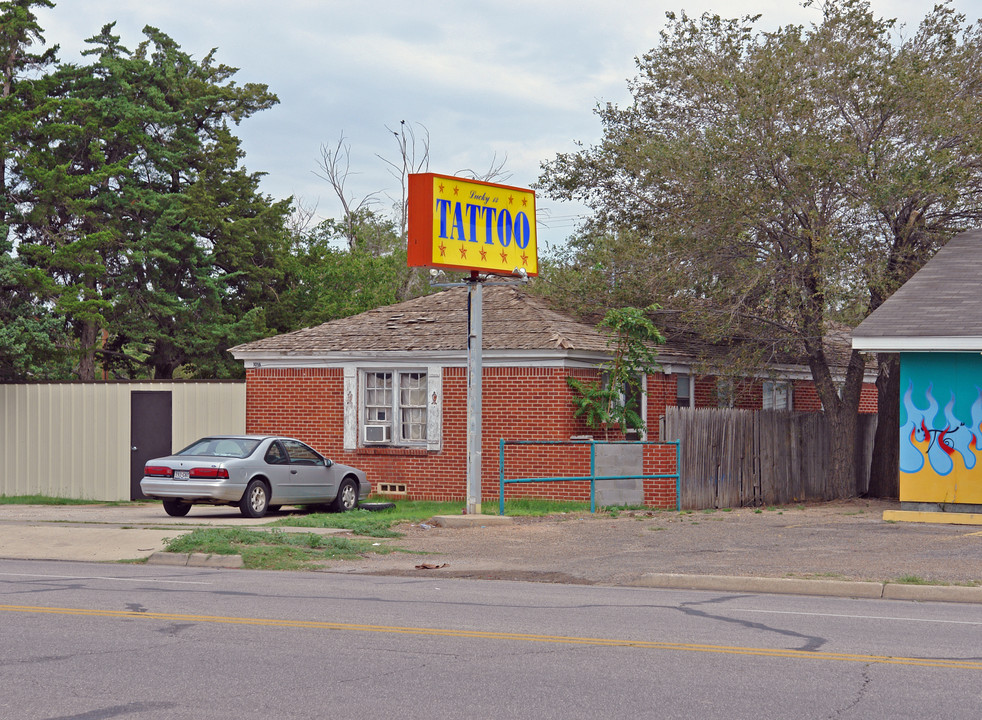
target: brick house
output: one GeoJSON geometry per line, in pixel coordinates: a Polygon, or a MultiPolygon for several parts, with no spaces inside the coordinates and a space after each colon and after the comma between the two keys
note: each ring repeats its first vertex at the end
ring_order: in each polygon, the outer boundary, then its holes
{"type": "MultiPolygon", "coordinates": [[[[246,428],[250,433],[280,433],[300,438],[332,458],[365,469],[377,492],[418,499],[459,500],[466,494],[466,393],[467,289],[453,289],[230,349],[235,358],[244,362],[246,373],[246,428]]],[[[572,392],[566,377],[597,377],[597,365],[608,357],[606,339],[596,328],[549,309],[547,302],[513,286],[488,283],[484,287],[482,497],[498,498],[499,439],[556,441],[585,436],[603,437],[573,416],[572,392]]],[[[669,406],[717,407],[719,394],[715,378],[695,375],[693,355],[669,344],[658,349],[662,372],[648,376],[642,411],[652,440],[657,440],[659,420],[669,406]]],[[[821,408],[805,367],[787,366],[764,378],[746,380],[731,399],[737,407],[816,410],[821,408]]],[[[589,475],[589,447],[569,445],[516,449],[515,461],[529,477],[589,475]]],[[[506,497],[522,495],[581,500],[590,498],[586,481],[508,486],[506,497]]],[[[644,451],[644,474],[674,472],[674,447],[647,445],[644,451]]],[[[645,480],[643,501],[650,506],[675,507],[675,481],[645,480]]],[[[875,412],[875,388],[869,387],[875,412]]]]}

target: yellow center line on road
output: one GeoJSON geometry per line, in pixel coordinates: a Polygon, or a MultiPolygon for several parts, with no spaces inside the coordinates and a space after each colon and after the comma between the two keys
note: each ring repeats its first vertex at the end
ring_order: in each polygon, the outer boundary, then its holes
{"type": "Polygon", "coordinates": [[[407,627],[327,622],[145,612],[11,605],[0,605],[0,611],[60,615],[208,623],[286,628],[293,628],[383,633],[407,635],[550,643],[573,645],[632,648],[800,659],[854,662],[975,670],[982,670],[982,661],[838,653],[781,649],[602,638],[545,635],[417,627],[407,627]]]}

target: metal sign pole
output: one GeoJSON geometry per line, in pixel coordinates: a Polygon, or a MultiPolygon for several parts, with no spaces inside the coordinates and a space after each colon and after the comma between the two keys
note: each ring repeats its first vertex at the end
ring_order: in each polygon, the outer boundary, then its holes
{"type": "Polygon", "coordinates": [[[481,514],[482,448],[482,383],[483,365],[482,361],[483,287],[476,271],[471,273],[468,295],[468,346],[467,427],[468,432],[467,453],[467,514],[481,514]]]}

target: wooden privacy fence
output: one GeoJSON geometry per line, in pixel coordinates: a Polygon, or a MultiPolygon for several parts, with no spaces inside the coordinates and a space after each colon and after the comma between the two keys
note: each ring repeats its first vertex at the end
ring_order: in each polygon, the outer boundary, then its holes
{"type": "MultiPolygon", "coordinates": [[[[827,473],[830,437],[825,413],[807,412],[668,408],[666,413],[664,440],[681,440],[680,464],[680,504],[683,509],[753,506],[832,499],[833,495],[827,473]]],[[[877,415],[859,415],[855,466],[857,473],[857,492],[864,492],[868,486],[870,461],[877,415]]]]}

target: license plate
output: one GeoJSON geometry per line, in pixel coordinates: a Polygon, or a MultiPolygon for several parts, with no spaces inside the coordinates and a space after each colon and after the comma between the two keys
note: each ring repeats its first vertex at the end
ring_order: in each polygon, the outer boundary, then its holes
{"type": "Polygon", "coordinates": [[[189,480],[189,471],[185,470],[175,470],[173,476],[175,480],[189,480]]]}

